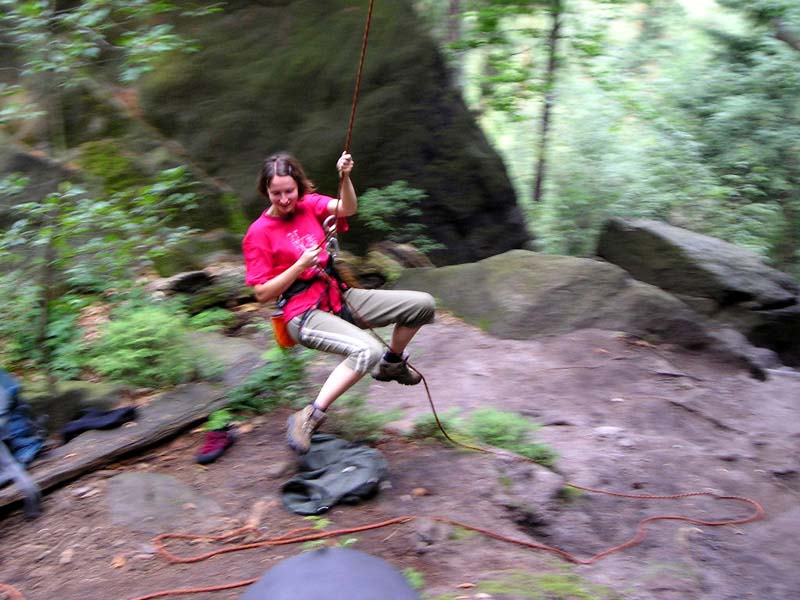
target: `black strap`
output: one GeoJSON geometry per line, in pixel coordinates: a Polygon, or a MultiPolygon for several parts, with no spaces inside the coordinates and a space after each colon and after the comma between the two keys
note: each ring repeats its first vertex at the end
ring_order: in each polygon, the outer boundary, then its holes
{"type": "MultiPolygon", "coordinates": [[[[320,274],[315,274],[315,276],[309,279],[297,279],[279,296],[278,303],[278,307],[283,307],[292,297],[304,292],[312,286],[315,281],[321,279],[320,274]]],[[[337,286],[341,293],[348,288],[347,284],[343,282],[334,264],[334,260],[331,256],[323,270],[337,286]]],[[[342,298],[342,307],[337,315],[351,323],[355,322],[351,312],[342,298]]],[[[309,309],[303,316],[303,325],[308,315],[313,309],[309,309]]],[[[313,308],[317,308],[324,296],[324,292],[319,300],[313,308]]]]}

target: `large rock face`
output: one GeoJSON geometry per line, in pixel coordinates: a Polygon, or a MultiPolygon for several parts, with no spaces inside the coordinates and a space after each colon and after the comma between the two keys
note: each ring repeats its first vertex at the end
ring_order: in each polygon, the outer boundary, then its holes
{"type": "Polygon", "coordinates": [[[787,365],[800,366],[800,285],[789,276],[766,265],[753,253],[721,240],[655,221],[614,219],[606,223],[599,239],[597,254],[623,268],[637,279],[657,286],[679,297],[697,310],[718,323],[732,327],[746,336],[753,344],[774,350],[787,365]]]}
{"type": "Polygon", "coordinates": [[[497,337],[520,340],[533,339],[544,335],[563,334],[583,329],[599,329],[623,332],[655,341],[673,343],[692,349],[712,349],[724,359],[747,369],[757,378],[766,378],[766,369],[780,364],[772,351],[753,347],[737,331],[716,325],[674,296],[652,285],[634,279],[625,271],[617,266],[598,260],[540,254],[523,250],[515,250],[474,263],[434,268],[405,270],[394,286],[400,288],[427,291],[436,297],[439,305],[497,337]]]}
{"type": "MultiPolygon", "coordinates": [[[[254,182],[262,160],[273,151],[287,150],[297,154],[322,192],[335,195],[337,187],[334,165],[345,144],[367,5],[343,0],[296,0],[252,3],[226,3],[223,13],[185,27],[204,49],[197,54],[172,56],[143,85],[143,107],[147,118],[169,136],[176,138],[208,173],[230,183],[244,200],[252,219],[263,209],[265,202],[255,191],[254,182]]],[[[482,134],[450,79],[440,54],[407,0],[377,4],[373,17],[351,146],[357,164],[354,179],[358,191],[383,187],[400,179],[428,193],[421,219],[433,237],[448,247],[431,255],[437,264],[473,261],[522,246],[529,237],[502,162],[482,134]]],[[[345,243],[357,251],[374,240],[356,221],[345,243]]]]}
{"type": "Polygon", "coordinates": [[[580,329],[593,328],[622,331],[641,336],[649,336],[691,347],[700,347],[710,344],[712,339],[702,324],[703,319],[679,300],[655,287],[635,280],[623,270],[609,263],[588,259],[540,254],[523,250],[515,250],[474,263],[430,269],[406,270],[395,285],[399,288],[424,290],[434,295],[443,306],[495,336],[511,339],[528,339],[547,334],[561,334],[580,329]]]}

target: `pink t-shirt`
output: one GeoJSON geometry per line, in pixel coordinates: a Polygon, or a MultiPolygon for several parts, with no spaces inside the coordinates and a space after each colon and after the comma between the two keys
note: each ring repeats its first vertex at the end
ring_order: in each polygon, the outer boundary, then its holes
{"type": "MultiPolygon", "coordinates": [[[[298,200],[293,216],[288,219],[269,216],[266,211],[250,226],[243,240],[243,251],[246,269],[246,285],[253,286],[265,283],[283,272],[294,264],[306,249],[317,246],[325,237],[322,221],[331,214],[327,206],[333,198],[315,193],[308,193],[298,200]]],[[[330,284],[323,278],[318,278],[308,289],[292,297],[283,308],[284,316],[287,321],[318,304],[320,309],[338,313],[341,308],[340,294],[336,286],[330,284]]],[[[298,279],[312,279],[319,274],[319,268],[311,267],[302,272],[298,279]]],[[[325,267],[330,258],[324,247],[319,256],[321,268],[325,267]]],[[[337,231],[347,230],[346,219],[338,219],[337,231]]]]}

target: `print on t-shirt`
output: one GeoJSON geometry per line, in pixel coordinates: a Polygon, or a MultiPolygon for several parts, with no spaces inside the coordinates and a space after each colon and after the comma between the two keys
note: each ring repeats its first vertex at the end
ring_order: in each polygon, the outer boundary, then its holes
{"type": "Polygon", "coordinates": [[[287,237],[301,253],[308,249],[316,247],[317,243],[312,234],[306,234],[300,237],[298,230],[296,229],[287,234],[287,237]]]}

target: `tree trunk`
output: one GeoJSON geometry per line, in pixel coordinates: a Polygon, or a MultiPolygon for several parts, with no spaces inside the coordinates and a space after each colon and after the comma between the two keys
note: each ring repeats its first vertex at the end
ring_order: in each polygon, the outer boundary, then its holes
{"type": "Polygon", "coordinates": [[[789,272],[796,266],[796,259],[800,245],[800,214],[797,209],[797,199],[786,193],[780,195],[776,199],[783,216],[782,230],[774,248],[772,252],[772,256],[778,269],[789,272]]]}
{"type": "Polygon", "coordinates": [[[533,202],[540,202],[542,198],[547,163],[546,162],[551,115],[555,99],[555,82],[558,65],[558,42],[560,38],[561,20],[564,8],[561,0],[552,0],[550,10],[552,22],[548,38],[548,57],[547,70],[545,78],[545,92],[542,113],[539,128],[538,157],[535,172],[535,180],[533,194],[533,202]]]}
{"type": "MultiPolygon", "coordinates": [[[[453,44],[459,41],[462,35],[462,21],[461,16],[462,8],[462,4],[461,0],[449,0],[446,21],[445,42],[448,44],[453,44]]],[[[464,52],[461,51],[457,52],[453,52],[453,78],[455,85],[460,89],[464,88],[462,84],[464,52]]]]}
{"type": "Polygon", "coordinates": [[[784,22],[779,19],[773,19],[772,24],[775,30],[775,38],[786,43],[792,48],[797,51],[800,51],[800,33],[793,30],[784,22]]]}
{"type": "Polygon", "coordinates": [[[457,42],[461,36],[461,18],[462,4],[461,0],[449,0],[446,24],[446,42],[451,43],[457,42]]]}
{"type": "Polygon", "coordinates": [[[52,367],[52,353],[48,338],[48,331],[51,319],[51,306],[53,299],[52,287],[56,279],[55,266],[55,245],[54,238],[55,222],[54,215],[48,213],[42,226],[52,231],[51,232],[44,246],[38,285],[38,290],[40,310],[36,334],[37,342],[41,355],[41,362],[47,377],[48,394],[54,396],[57,391],[57,380],[52,367]]]}

